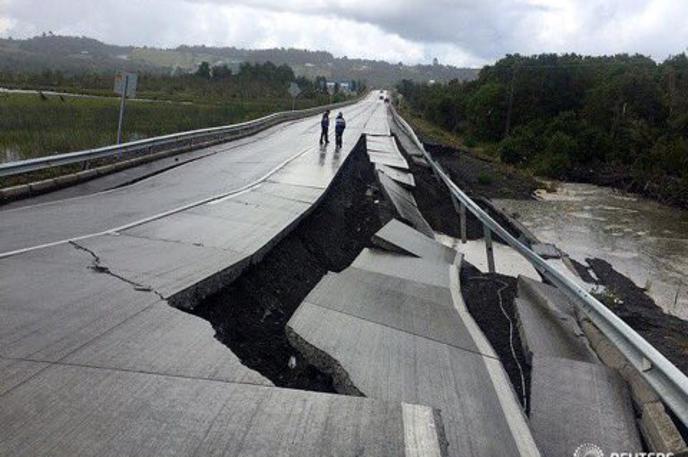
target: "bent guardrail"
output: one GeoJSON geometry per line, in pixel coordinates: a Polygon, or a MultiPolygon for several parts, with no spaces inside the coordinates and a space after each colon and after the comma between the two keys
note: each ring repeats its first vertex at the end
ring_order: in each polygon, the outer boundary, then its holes
{"type": "MultiPolygon", "coordinates": [[[[663,355],[627,324],[587,291],[551,266],[541,257],[505,229],[457,186],[426,150],[409,124],[392,108],[394,117],[420,150],[436,175],[447,187],[453,199],[458,200],[457,211],[465,217],[465,210],[470,211],[484,226],[489,259],[491,247],[491,233],[495,233],[504,241],[528,260],[537,271],[569,297],[580,309],[622,353],[652,387],[663,401],[686,426],[688,426],[688,378],[663,355]]],[[[493,262],[489,270],[494,270],[493,262]]]]}
{"type": "Polygon", "coordinates": [[[231,139],[238,135],[249,135],[283,122],[303,118],[320,113],[326,109],[334,109],[353,104],[363,99],[365,96],[336,104],[327,105],[295,111],[289,111],[274,113],[261,118],[241,123],[177,133],[134,141],[122,144],[96,148],[75,152],[51,155],[38,158],[0,164],[0,178],[32,172],[55,167],[79,163],[86,163],[93,160],[125,156],[129,157],[163,151],[169,149],[199,145],[231,139]]]}

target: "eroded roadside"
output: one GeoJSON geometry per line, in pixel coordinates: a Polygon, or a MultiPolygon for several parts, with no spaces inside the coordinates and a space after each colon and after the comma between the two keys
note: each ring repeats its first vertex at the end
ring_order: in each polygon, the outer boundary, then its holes
{"type": "MultiPolygon", "coordinates": [[[[461,292],[469,311],[497,353],[521,404],[527,411],[529,402],[531,368],[525,361],[526,359],[518,332],[514,331],[516,319],[513,300],[517,293],[517,278],[496,274],[486,274],[464,259],[461,271],[461,292]]],[[[460,237],[459,220],[445,186],[436,179],[430,168],[420,165],[415,160],[407,160],[417,185],[413,192],[414,196],[423,215],[435,231],[456,238],[460,237]]],[[[454,180],[458,176],[453,165],[459,166],[462,176],[465,172],[460,165],[466,161],[450,159],[448,150],[444,149],[438,155],[434,155],[441,163],[454,180]]],[[[472,214],[467,213],[467,239],[472,240],[483,239],[483,226],[472,214]]],[[[477,202],[515,236],[520,235],[504,216],[494,211],[492,207],[480,199],[476,198],[477,202]]],[[[474,198],[482,195],[476,195],[471,187],[462,187],[474,198]]],[[[403,154],[409,157],[408,151],[403,150],[403,142],[398,142],[403,154]]],[[[465,186],[469,179],[456,179],[465,186]]]]}
{"type": "MultiPolygon", "coordinates": [[[[588,258],[586,266],[572,261],[583,281],[599,286],[598,298],[680,369],[688,375],[688,322],[664,312],[644,290],[601,258],[588,258]]],[[[530,177],[507,173],[495,164],[473,157],[467,153],[443,146],[429,145],[428,148],[456,183],[474,199],[494,218],[515,236],[531,240],[534,235],[513,222],[513,218],[485,201],[491,199],[532,199],[531,192],[537,188],[530,185],[530,177]],[[471,174],[478,172],[496,177],[488,184],[471,174]],[[485,167],[492,167],[490,172],[483,171],[485,167]]],[[[455,237],[459,236],[458,217],[452,217],[454,213],[449,197],[443,187],[435,179],[431,171],[417,166],[413,171],[417,181],[423,184],[416,193],[421,210],[435,230],[455,237]],[[424,174],[425,179],[418,179],[424,174]]],[[[482,239],[482,227],[476,219],[469,214],[467,221],[468,239],[482,239]]],[[[467,299],[468,308],[471,300],[467,299]]]]}
{"type": "Polygon", "coordinates": [[[365,152],[365,144],[362,140],[349,156],[318,207],[304,219],[257,264],[250,267],[235,281],[203,301],[192,312],[210,322],[216,331],[216,337],[241,359],[243,364],[267,377],[277,386],[325,392],[336,392],[332,378],[308,363],[299,352],[290,345],[285,330],[286,324],[303,300],[328,271],[340,271],[350,265],[363,248],[371,246],[371,238],[392,216],[392,211],[375,184],[374,172],[365,152]]]}

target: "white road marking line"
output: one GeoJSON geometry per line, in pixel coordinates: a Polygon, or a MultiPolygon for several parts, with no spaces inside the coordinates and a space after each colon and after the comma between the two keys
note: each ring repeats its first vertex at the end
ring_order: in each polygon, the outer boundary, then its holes
{"type": "Polygon", "coordinates": [[[304,150],[299,152],[283,162],[271,170],[265,175],[252,183],[231,191],[210,197],[139,220],[127,224],[102,231],[71,238],[33,246],[12,251],[0,253],[0,259],[24,253],[47,248],[71,242],[76,242],[82,240],[123,231],[146,223],[172,215],[177,213],[221,199],[232,198],[243,194],[260,185],[269,178],[290,163],[306,153],[315,149],[314,147],[309,147],[304,150]]]}

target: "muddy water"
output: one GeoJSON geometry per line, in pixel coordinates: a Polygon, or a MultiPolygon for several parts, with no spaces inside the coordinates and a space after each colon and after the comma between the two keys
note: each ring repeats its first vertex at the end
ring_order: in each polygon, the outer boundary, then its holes
{"type": "Polygon", "coordinates": [[[497,205],[512,213],[541,240],[555,244],[579,262],[585,263],[586,258],[600,258],[606,260],[618,271],[633,280],[638,286],[646,288],[649,295],[667,312],[688,320],[688,212],[662,205],[636,195],[623,193],[607,188],[584,184],[560,183],[556,192],[538,192],[539,201],[496,200],[497,205]]]}

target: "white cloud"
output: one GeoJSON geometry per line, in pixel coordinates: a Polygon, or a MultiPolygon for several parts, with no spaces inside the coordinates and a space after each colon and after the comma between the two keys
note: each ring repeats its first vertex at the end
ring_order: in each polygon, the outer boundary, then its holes
{"type": "Polygon", "coordinates": [[[329,51],[338,56],[373,58],[410,63],[429,62],[436,56],[444,63],[477,66],[495,60],[507,53],[572,52],[599,54],[623,52],[648,54],[658,59],[684,51],[688,43],[688,2],[672,0],[395,0],[292,0],[144,0],[124,2],[120,0],[0,0],[0,34],[25,37],[51,30],[56,33],[90,36],[111,43],[172,47],[181,44],[201,44],[246,47],[297,47],[329,51]]]}

